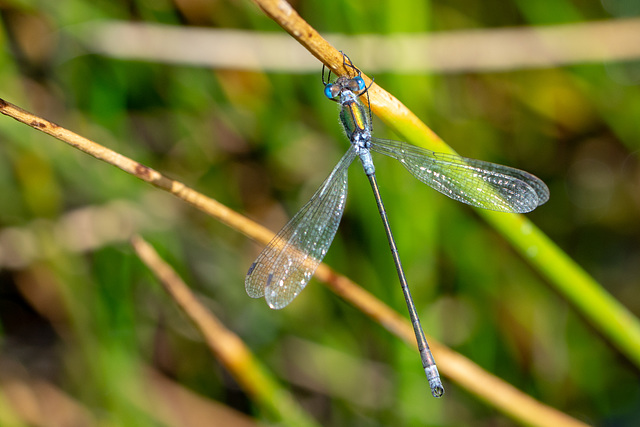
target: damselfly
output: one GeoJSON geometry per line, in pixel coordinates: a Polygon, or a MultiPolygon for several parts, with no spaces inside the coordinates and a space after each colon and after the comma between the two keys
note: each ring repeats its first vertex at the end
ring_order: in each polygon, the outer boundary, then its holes
{"type": "Polygon", "coordinates": [[[501,165],[423,149],[404,142],[376,138],[371,136],[371,111],[357,99],[368,91],[359,69],[344,54],[344,67],[354,72],[354,77],[342,76],[330,83],[331,71],[325,79],[323,66],[322,75],[325,96],[341,105],[340,119],[351,145],[329,176],[304,207],[286,224],[261,253],[249,269],[245,282],[247,293],[254,298],[264,297],[271,308],[280,309],[289,304],[304,288],[315,272],[330,246],[337,230],[345,207],[347,192],[347,169],[358,156],[370,182],[388,240],[415,334],[424,369],[433,395],[440,398],[444,391],[435,362],[430,350],[413,302],[377,184],[371,150],[397,159],[419,180],[455,200],[477,207],[504,212],[527,213],[549,199],[549,190],[542,180],[527,172],[501,165]]]}

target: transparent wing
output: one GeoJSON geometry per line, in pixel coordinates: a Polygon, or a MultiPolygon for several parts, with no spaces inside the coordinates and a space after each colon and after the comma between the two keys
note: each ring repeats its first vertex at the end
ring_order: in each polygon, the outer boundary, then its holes
{"type": "Polygon", "coordinates": [[[352,146],[338,163],[330,175],[307,203],[283,228],[264,249],[250,268],[245,280],[245,287],[250,297],[257,298],[264,296],[271,309],[281,309],[290,303],[304,288],[315,272],[330,246],[337,230],[343,213],[347,194],[347,172],[356,155],[352,146]]]}
{"type": "Polygon", "coordinates": [[[470,205],[496,211],[526,213],[545,203],[549,198],[549,190],[543,181],[528,172],[505,166],[455,155],[435,152],[414,146],[404,142],[376,138],[372,138],[372,150],[399,160],[416,178],[453,199],[470,205]]]}

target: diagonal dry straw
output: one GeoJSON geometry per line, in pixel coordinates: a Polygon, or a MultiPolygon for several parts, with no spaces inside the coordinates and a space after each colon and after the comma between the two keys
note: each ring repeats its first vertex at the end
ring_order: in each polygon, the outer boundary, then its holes
{"type": "MultiPolygon", "coordinates": [[[[96,158],[114,166],[138,178],[172,194],[258,242],[266,244],[272,239],[274,233],[214,200],[188,187],[182,183],[168,178],[148,167],[47,120],[0,99],[0,112],[38,130],[50,135],[96,158]]],[[[523,424],[539,426],[583,426],[585,425],[565,414],[541,403],[481,368],[465,357],[457,353],[430,337],[429,341],[434,354],[437,358],[440,371],[443,375],[483,401],[523,424]]],[[[336,293],[384,327],[410,345],[417,347],[411,324],[399,314],[346,277],[338,274],[322,263],[316,272],[315,277],[336,293]]],[[[269,400],[269,396],[264,396],[260,399],[269,400]]]]}
{"type": "Polygon", "coordinates": [[[165,289],[201,333],[210,349],[249,395],[263,406],[274,417],[280,421],[293,426],[313,426],[318,424],[299,406],[290,393],[281,387],[274,378],[256,359],[239,337],[229,330],[200,302],[181,278],[157,253],[151,245],[139,236],[133,236],[131,242],[138,256],[162,284],[165,289]]]}

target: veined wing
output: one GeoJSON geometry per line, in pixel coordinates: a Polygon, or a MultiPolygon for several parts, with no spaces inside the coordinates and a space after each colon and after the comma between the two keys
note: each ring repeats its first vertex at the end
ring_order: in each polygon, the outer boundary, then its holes
{"type": "Polygon", "coordinates": [[[399,160],[416,178],[453,199],[470,205],[496,211],[507,212],[526,213],[545,203],[549,198],[549,190],[542,180],[527,172],[506,166],[474,159],[465,158],[455,155],[435,152],[403,142],[376,138],[372,138],[372,150],[399,160]]]}
{"type": "Polygon", "coordinates": [[[250,268],[245,280],[245,287],[250,297],[257,298],[264,296],[271,309],[281,309],[290,303],[304,288],[313,275],[329,248],[339,225],[346,204],[348,168],[357,155],[351,146],[321,186],[307,203],[283,228],[264,249],[250,268]]]}

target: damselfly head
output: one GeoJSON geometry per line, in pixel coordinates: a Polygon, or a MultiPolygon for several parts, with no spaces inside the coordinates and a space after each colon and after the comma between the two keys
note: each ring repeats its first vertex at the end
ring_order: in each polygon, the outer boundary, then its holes
{"type": "Polygon", "coordinates": [[[343,53],[343,64],[348,71],[351,70],[355,73],[355,77],[345,76],[338,77],[333,83],[330,83],[331,75],[331,70],[329,70],[325,81],[325,67],[323,64],[322,75],[322,81],[325,86],[324,95],[331,100],[338,100],[339,95],[345,91],[349,91],[358,96],[362,95],[368,88],[361,76],[361,72],[358,68],[354,66],[349,57],[343,53]]]}
{"type": "Polygon", "coordinates": [[[358,96],[367,90],[367,88],[363,78],[359,75],[351,78],[344,76],[339,77],[334,83],[325,83],[324,95],[331,100],[336,100],[344,91],[348,91],[358,96]]]}

